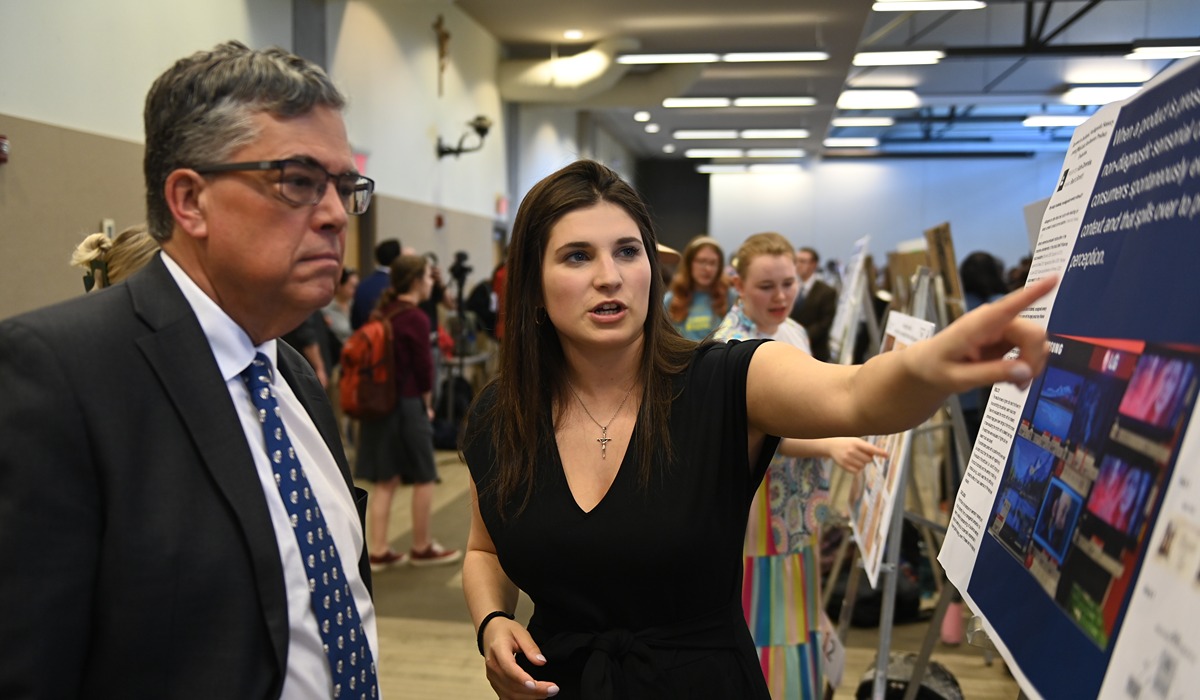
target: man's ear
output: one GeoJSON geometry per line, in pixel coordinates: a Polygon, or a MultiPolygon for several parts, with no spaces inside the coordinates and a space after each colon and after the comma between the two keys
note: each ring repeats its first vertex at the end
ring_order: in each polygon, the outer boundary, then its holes
{"type": "Polygon", "coordinates": [[[185,233],[194,238],[202,238],[207,236],[204,195],[208,183],[202,176],[190,169],[176,169],[169,174],[164,185],[165,198],[177,225],[185,233]]]}

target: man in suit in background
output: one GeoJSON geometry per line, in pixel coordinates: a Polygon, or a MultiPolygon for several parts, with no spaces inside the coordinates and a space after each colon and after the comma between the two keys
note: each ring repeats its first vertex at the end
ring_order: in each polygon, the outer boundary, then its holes
{"type": "Polygon", "coordinates": [[[378,266],[371,274],[362,278],[355,292],[351,307],[350,319],[353,330],[361,327],[368,319],[382,294],[390,285],[390,265],[402,252],[400,241],[396,239],[387,239],[377,244],[373,252],[378,266]]]}
{"type": "Polygon", "coordinates": [[[825,362],[829,362],[829,336],[837,305],[837,290],[819,279],[816,274],[819,264],[819,257],[816,251],[809,247],[800,247],[796,255],[796,268],[801,287],[789,316],[804,327],[809,337],[814,358],[825,362]]]}
{"type": "Polygon", "coordinates": [[[356,173],[341,113],[345,100],[319,67],[280,50],[253,51],[233,41],[179,60],[156,81],[147,96],[145,168],[149,225],[163,252],[125,283],[0,323],[0,551],[4,572],[0,577],[0,698],[375,698],[377,637],[362,524],[366,495],[354,489],[329,403],[307,361],[276,338],[331,301],[341,271],[348,217],[365,211],[374,183],[356,173]]]}

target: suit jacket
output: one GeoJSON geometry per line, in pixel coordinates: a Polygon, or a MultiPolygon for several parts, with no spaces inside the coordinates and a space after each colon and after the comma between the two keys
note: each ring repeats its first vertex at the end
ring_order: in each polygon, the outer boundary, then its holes
{"type": "MultiPolygon", "coordinates": [[[[275,698],[282,690],[288,642],[286,596],[279,550],[248,443],[201,326],[161,260],[156,259],[126,283],[0,323],[0,632],[0,698],[275,698]]],[[[349,470],[327,398],[304,358],[280,342],[278,366],[319,429],[352,490],[349,470]]],[[[364,548],[358,565],[369,588],[370,574],[364,548]]],[[[356,491],[360,522],[365,511],[365,492],[356,491]]]]}
{"type": "Polygon", "coordinates": [[[829,336],[837,305],[837,292],[834,288],[818,279],[803,300],[798,299],[790,314],[791,318],[802,325],[809,336],[814,358],[824,362],[829,361],[829,336]]]}

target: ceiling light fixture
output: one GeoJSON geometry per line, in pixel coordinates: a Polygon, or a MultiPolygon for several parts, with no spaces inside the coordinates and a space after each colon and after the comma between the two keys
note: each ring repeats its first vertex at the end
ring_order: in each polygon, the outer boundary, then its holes
{"type": "Polygon", "coordinates": [[[720,61],[720,55],[713,53],[681,53],[679,54],[625,54],[617,57],[616,62],[625,65],[643,65],[689,63],[714,63],[720,61]]]}
{"type": "Polygon", "coordinates": [[[578,29],[568,29],[563,31],[563,35],[564,39],[573,41],[577,41],[583,39],[583,32],[578,29]]]}
{"type": "Polygon", "coordinates": [[[1200,55],[1200,43],[1193,39],[1182,39],[1180,40],[1155,40],[1135,41],[1133,45],[1133,51],[1125,56],[1126,59],[1137,60],[1170,59],[1177,59],[1200,55]]]}
{"type": "Polygon", "coordinates": [[[912,90],[894,89],[853,89],[842,92],[837,101],[837,107],[844,110],[861,109],[912,109],[920,106],[920,98],[912,90]]]}
{"type": "Polygon", "coordinates": [[[697,98],[676,97],[674,98],[665,98],[662,103],[663,108],[714,108],[729,107],[731,103],[731,99],[722,97],[712,98],[705,98],[701,97],[697,98]]]}
{"type": "Polygon", "coordinates": [[[651,112],[642,110],[634,113],[633,118],[636,122],[648,122],[651,118],[651,112]]]}
{"type": "Polygon", "coordinates": [[[754,52],[726,53],[720,59],[725,62],[788,62],[811,61],[824,61],[830,59],[827,51],[799,51],[795,52],[754,52]]]}
{"type": "Polygon", "coordinates": [[[986,3],[981,0],[881,0],[873,3],[872,10],[879,12],[943,11],[986,9],[986,3]]]}
{"type": "Polygon", "coordinates": [[[1133,95],[1140,89],[1140,85],[1080,85],[1070,87],[1062,96],[1063,103],[1072,105],[1087,106],[1098,106],[1125,99],[1133,95]]]}
{"type": "Polygon", "coordinates": [[[852,60],[854,66],[892,66],[915,65],[931,65],[936,64],[946,56],[942,50],[906,50],[904,51],[882,51],[862,52],[855,54],[852,60]]]}
{"type": "Polygon", "coordinates": [[[745,154],[743,149],[729,148],[714,148],[708,149],[699,148],[695,149],[687,149],[684,153],[685,157],[690,158],[733,158],[744,157],[745,154]]]}
{"type": "Polygon", "coordinates": [[[824,146],[830,148],[877,148],[880,143],[879,138],[869,137],[829,137],[824,140],[824,146]]]}
{"type": "Polygon", "coordinates": [[[667,154],[673,154],[676,150],[676,145],[669,143],[662,146],[662,151],[667,154]]]}
{"type": "Polygon", "coordinates": [[[660,126],[656,123],[647,123],[644,128],[646,133],[650,134],[654,134],[660,132],[660,126]]]}
{"type": "Polygon", "coordinates": [[[803,149],[795,148],[791,149],[785,148],[780,148],[776,149],[748,149],[745,154],[746,157],[755,158],[799,158],[804,157],[806,153],[803,149]]]}
{"type": "Polygon", "coordinates": [[[1026,118],[1022,123],[1024,127],[1077,127],[1091,117],[1084,115],[1034,115],[1026,118]]]}
{"type": "Polygon", "coordinates": [[[831,120],[831,125],[835,127],[889,127],[895,125],[895,119],[888,117],[836,117],[831,120]]]}
{"type": "Polygon", "coordinates": [[[672,133],[673,138],[681,140],[691,140],[734,139],[738,138],[738,132],[732,129],[724,130],[713,129],[709,130],[703,130],[695,129],[691,130],[685,129],[680,129],[672,133]]]}
{"type": "Polygon", "coordinates": [[[779,129],[745,129],[740,132],[740,138],[745,139],[802,139],[809,138],[810,134],[809,130],[805,129],[793,129],[781,128],[779,129]]]}
{"type": "Polygon", "coordinates": [[[744,165],[716,164],[702,164],[695,167],[696,172],[704,174],[729,174],[744,173],[748,171],[748,166],[744,165]]]}
{"type": "Polygon", "coordinates": [[[776,97],[744,97],[734,98],[733,102],[733,106],[738,107],[787,107],[810,106],[816,105],[817,101],[814,97],[808,96],[780,96],[776,97]]]}
{"type": "Polygon", "coordinates": [[[802,172],[802,166],[799,164],[773,163],[761,163],[759,164],[750,164],[747,170],[751,173],[762,174],[773,174],[802,172]]]}

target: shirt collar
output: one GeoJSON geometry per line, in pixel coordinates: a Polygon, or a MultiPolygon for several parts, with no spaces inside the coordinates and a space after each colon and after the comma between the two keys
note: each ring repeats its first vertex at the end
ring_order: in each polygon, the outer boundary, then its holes
{"type": "Polygon", "coordinates": [[[214,301],[210,298],[164,250],[162,260],[191,307],[209,343],[223,378],[226,382],[239,375],[253,360],[259,351],[269,358],[273,367],[277,367],[277,340],[271,339],[258,346],[254,346],[247,333],[214,301]]]}

